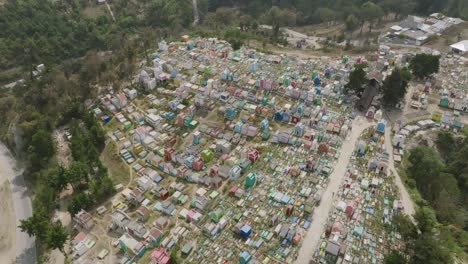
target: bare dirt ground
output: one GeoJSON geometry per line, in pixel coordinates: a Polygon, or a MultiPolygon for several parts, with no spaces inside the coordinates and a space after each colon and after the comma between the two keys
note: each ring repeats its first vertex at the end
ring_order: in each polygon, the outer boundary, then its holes
{"type": "MultiPolygon", "coordinates": [[[[66,127],[60,127],[53,132],[53,136],[56,143],[57,158],[59,164],[66,168],[70,166],[72,160],[70,148],[68,143],[65,139],[65,135],[66,127]]],[[[71,228],[71,216],[68,212],[65,205],[65,200],[74,192],[70,184],[60,195],[60,209],[55,210],[53,220],[56,221],[58,220],[62,222],[63,226],[68,227],[69,231],[71,228]]],[[[66,260],[66,256],[61,252],[57,248],[49,253],[49,258],[47,263],[54,264],[63,264],[66,260]]],[[[69,242],[64,246],[66,252],[70,252],[69,249],[69,242]]]]}
{"type": "Polygon", "coordinates": [[[329,182],[323,193],[320,204],[314,211],[312,218],[312,223],[305,236],[298,257],[295,262],[297,264],[308,264],[311,259],[318,244],[321,236],[325,229],[325,227],[329,213],[333,205],[333,194],[338,192],[341,183],[345,175],[346,169],[358,139],[362,132],[367,128],[374,124],[363,117],[357,117],[353,124],[353,129],[345,140],[340,151],[340,156],[336,164],[335,164],[333,173],[329,177],[329,182]]]}
{"type": "Polygon", "coordinates": [[[53,137],[57,145],[56,144],[57,152],[57,157],[59,164],[60,164],[66,168],[70,166],[71,160],[71,154],[70,149],[68,143],[65,139],[65,127],[63,127],[56,129],[53,133],[53,137]]]}
{"type": "Polygon", "coordinates": [[[414,204],[395,167],[393,156],[393,149],[391,137],[391,127],[387,126],[385,133],[385,147],[387,151],[390,155],[389,160],[389,164],[388,168],[395,180],[395,183],[399,191],[399,196],[403,205],[403,210],[408,216],[412,217],[415,212],[414,204]]]}

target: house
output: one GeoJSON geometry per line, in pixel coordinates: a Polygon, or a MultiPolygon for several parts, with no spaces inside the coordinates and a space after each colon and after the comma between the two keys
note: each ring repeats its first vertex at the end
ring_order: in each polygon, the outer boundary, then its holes
{"type": "Polygon", "coordinates": [[[439,106],[447,108],[449,107],[449,98],[446,96],[445,96],[441,98],[439,102],[439,106]]]}
{"type": "Polygon", "coordinates": [[[256,182],[257,174],[253,172],[251,172],[246,176],[245,181],[245,186],[246,188],[250,188],[254,186],[256,182]]]}
{"type": "Polygon", "coordinates": [[[162,121],[162,118],[159,116],[152,113],[148,113],[150,114],[146,114],[145,119],[146,122],[154,128],[156,129],[159,128],[162,121]]]}
{"type": "Polygon", "coordinates": [[[79,232],[73,239],[72,241],[72,245],[76,245],[80,243],[80,242],[85,240],[87,236],[87,234],[83,232],[79,232]]]}
{"type": "Polygon", "coordinates": [[[166,161],[172,161],[173,159],[173,157],[175,153],[175,149],[171,148],[166,148],[164,151],[164,157],[166,161]]]}
{"type": "Polygon", "coordinates": [[[91,214],[90,214],[86,211],[82,209],[82,210],[77,213],[73,218],[74,222],[78,224],[81,227],[85,229],[91,229],[93,226],[94,228],[94,221],[92,218],[91,214]]]}
{"type": "Polygon", "coordinates": [[[371,105],[374,98],[375,97],[379,94],[379,90],[381,85],[381,81],[382,79],[381,74],[368,74],[369,82],[366,86],[364,91],[359,101],[358,102],[357,106],[360,111],[364,111],[368,109],[371,105]]]}
{"type": "Polygon", "coordinates": [[[146,191],[150,190],[152,188],[153,184],[153,183],[152,179],[147,176],[143,176],[136,179],[136,184],[141,190],[146,191]]]}
{"type": "Polygon", "coordinates": [[[192,200],[191,205],[191,207],[195,208],[201,211],[205,211],[204,210],[207,206],[210,200],[207,197],[203,196],[197,196],[192,200]]]}
{"type": "Polygon", "coordinates": [[[240,166],[236,165],[235,166],[231,168],[229,172],[229,176],[231,180],[235,180],[239,178],[242,170],[240,166]]]}
{"type": "Polygon", "coordinates": [[[146,247],[145,244],[134,239],[134,238],[127,234],[124,234],[118,239],[120,248],[125,252],[131,254],[131,255],[135,255],[140,257],[143,256],[146,251],[146,247]]]}
{"type": "Polygon", "coordinates": [[[181,249],[182,255],[187,256],[190,254],[193,248],[193,245],[190,243],[189,242],[185,243],[182,247],[182,251],[181,249]]]}
{"type": "Polygon", "coordinates": [[[245,224],[241,227],[240,232],[240,234],[242,238],[247,239],[250,235],[252,233],[252,229],[249,225],[245,224]]]}
{"type": "Polygon", "coordinates": [[[111,216],[111,223],[110,227],[111,229],[120,233],[126,232],[125,231],[127,226],[130,222],[130,217],[120,210],[118,208],[111,216]]]}
{"type": "Polygon", "coordinates": [[[376,131],[380,133],[385,133],[386,121],[387,120],[382,119],[380,120],[379,120],[376,126],[376,131]]]}
{"type": "Polygon", "coordinates": [[[155,209],[167,215],[172,215],[175,210],[176,209],[174,204],[172,202],[168,201],[162,201],[164,202],[159,202],[153,207],[157,208],[155,209]]]}
{"type": "Polygon", "coordinates": [[[169,224],[169,220],[168,218],[164,216],[160,216],[153,222],[153,226],[154,226],[160,230],[164,230],[168,225],[169,224]]]}
{"type": "Polygon", "coordinates": [[[169,191],[164,187],[159,185],[154,188],[154,193],[158,196],[159,196],[160,199],[165,200],[169,197],[169,191]]]}
{"type": "Polygon", "coordinates": [[[399,134],[395,134],[395,135],[393,139],[393,146],[397,148],[403,148],[403,145],[406,137],[403,135],[399,134]]]}
{"type": "Polygon", "coordinates": [[[468,51],[468,40],[462,40],[462,41],[455,43],[451,45],[450,46],[453,52],[459,54],[466,54],[468,51]]]}
{"type": "Polygon", "coordinates": [[[151,264],[170,264],[170,254],[167,249],[166,249],[162,247],[157,247],[159,248],[154,249],[152,253],[151,254],[151,264]]]}
{"type": "Polygon", "coordinates": [[[138,188],[132,188],[134,189],[126,188],[121,193],[122,196],[125,197],[126,200],[133,203],[138,203],[142,202],[144,198],[143,193],[144,195],[144,191],[138,188]]]}
{"type": "Polygon", "coordinates": [[[204,225],[203,230],[204,234],[207,234],[209,236],[213,236],[217,234],[220,230],[219,226],[216,224],[208,222],[204,225]]]}
{"type": "Polygon", "coordinates": [[[138,216],[138,220],[142,222],[144,222],[149,218],[151,211],[147,207],[142,205],[136,211],[136,212],[138,216]]]}
{"type": "Polygon", "coordinates": [[[253,163],[259,158],[260,154],[258,150],[254,149],[253,150],[249,152],[248,157],[249,160],[253,163]]]}
{"type": "Polygon", "coordinates": [[[151,228],[148,235],[147,240],[147,241],[156,246],[160,243],[163,237],[163,233],[159,230],[155,228],[151,228]]]}
{"type": "Polygon", "coordinates": [[[340,253],[341,247],[341,243],[343,239],[342,239],[340,234],[338,233],[332,233],[329,238],[328,241],[326,249],[326,253],[336,257],[340,253]]]}
{"type": "Polygon", "coordinates": [[[242,251],[239,258],[239,264],[248,264],[252,258],[251,254],[246,251],[242,251]]]}
{"type": "Polygon", "coordinates": [[[213,152],[209,149],[204,149],[200,154],[201,159],[205,162],[210,162],[213,158],[213,152]]]}
{"type": "Polygon", "coordinates": [[[218,223],[220,220],[224,215],[224,213],[225,213],[223,208],[217,207],[219,208],[217,208],[209,214],[210,217],[213,222],[218,223]]]}
{"type": "Polygon", "coordinates": [[[204,163],[202,159],[198,157],[199,158],[194,159],[192,163],[192,166],[193,170],[197,171],[201,171],[203,169],[204,163]]]}
{"type": "Polygon", "coordinates": [[[351,217],[354,212],[356,205],[356,201],[352,200],[354,201],[350,201],[346,204],[345,213],[350,219],[351,217]]]}
{"type": "MultiPolygon", "coordinates": [[[[151,168],[145,168],[142,174],[147,177],[151,179],[153,182],[157,183],[161,182],[163,178],[161,176],[158,172],[151,168]]],[[[162,159],[158,156],[154,156],[159,158],[160,161],[162,159]]]]}
{"type": "Polygon", "coordinates": [[[126,227],[126,230],[129,234],[138,239],[142,239],[148,231],[146,227],[144,225],[140,224],[135,221],[130,221],[126,227]]]}

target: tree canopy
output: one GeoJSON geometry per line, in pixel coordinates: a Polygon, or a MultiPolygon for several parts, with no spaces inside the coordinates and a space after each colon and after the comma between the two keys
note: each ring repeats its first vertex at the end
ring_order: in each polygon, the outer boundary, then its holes
{"type": "Polygon", "coordinates": [[[392,71],[391,75],[386,78],[383,84],[382,91],[383,89],[383,104],[388,107],[394,107],[400,100],[404,98],[407,90],[408,81],[410,80],[410,76],[408,70],[405,68],[399,69],[401,68],[396,68],[392,71]]]}
{"type": "Polygon", "coordinates": [[[417,54],[410,62],[410,66],[412,73],[416,76],[420,78],[423,78],[428,76],[439,71],[439,62],[440,56],[433,55],[427,54],[417,54]]]}
{"type": "Polygon", "coordinates": [[[369,80],[366,77],[366,72],[364,71],[364,67],[363,65],[355,64],[354,67],[353,71],[350,72],[349,78],[349,82],[345,85],[345,89],[348,91],[353,91],[357,94],[363,93],[364,89],[364,85],[368,83],[369,80]]]}

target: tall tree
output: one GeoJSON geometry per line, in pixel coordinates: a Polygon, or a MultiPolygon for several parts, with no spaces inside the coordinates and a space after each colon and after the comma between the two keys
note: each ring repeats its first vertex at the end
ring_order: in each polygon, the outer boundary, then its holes
{"type": "Polygon", "coordinates": [[[345,89],[348,91],[353,91],[357,94],[361,94],[364,90],[364,86],[367,82],[368,84],[368,79],[366,77],[366,73],[363,68],[365,68],[361,65],[355,65],[353,71],[350,72],[349,78],[349,82],[345,85],[345,89]]]}
{"type": "Polygon", "coordinates": [[[403,69],[396,68],[392,71],[391,75],[386,78],[383,84],[382,91],[383,89],[383,102],[385,106],[389,107],[393,107],[402,99],[403,99],[406,93],[409,79],[409,75],[407,69],[403,68],[403,69]]]}
{"type": "Polygon", "coordinates": [[[20,224],[19,227],[22,232],[26,232],[30,237],[34,236],[39,237],[37,238],[43,237],[46,232],[49,223],[47,217],[37,212],[34,212],[32,216],[26,219],[24,219],[20,220],[20,224]]]}
{"type": "Polygon", "coordinates": [[[360,14],[361,18],[361,31],[362,33],[362,28],[366,20],[369,24],[369,32],[373,31],[372,30],[372,26],[377,20],[381,19],[384,14],[384,13],[381,7],[373,2],[368,1],[361,6],[360,14]]]}
{"type": "Polygon", "coordinates": [[[279,33],[280,27],[291,25],[294,25],[296,21],[296,18],[294,13],[284,9],[282,9],[276,6],[272,6],[267,15],[267,21],[271,24],[273,31],[273,39],[277,40],[279,36],[279,33]]]}
{"type": "Polygon", "coordinates": [[[414,253],[411,258],[411,263],[416,264],[449,264],[453,263],[453,259],[450,253],[444,246],[440,241],[435,240],[431,234],[422,234],[415,242],[413,248],[414,253]]]}
{"type": "Polygon", "coordinates": [[[433,55],[429,54],[417,54],[410,62],[410,68],[415,76],[420,77],[418,78],[423,78],[428,76],[439,71],[439,62],[440,56],[433,55]]]}
{"type": "Polygon", "coordinates": [[[64,248],[66,241],[68,238],[68,233],[59,220],[58,222],[52,223],[49,227],[47,231],[45,239],[47,247],[50,249],[58,249],[62,252],[64,252],[64,248]]]}
{"type": "Polygon", "coordinates": [[[434,212],[430,207],[424,206],[417,210],[416,214],[415,215],[415,219],[418,225],[419,230],[423,233],[433,234],[432,233],[437,223],[437,221],[434,212]]]}
{"type": "Polygon", "coordinates": [[[384,264],[405,264],[407,263],[405,258],[399,251],[393,250],[384,256],[384,264]]]}
{"type": "Polygon", "coordinates": [[[44,129],[41,128],[32,136],[31,143],[28,150],[32,164],[35,168],[39,168],[45,166],[51,157],[54,155],[55,151],[53,140],[51,134],[44,129]]]}
{"type": "Polygon", "coordinates": [[[357,17],[353,14],[349,14],[351,15],[348,15],[345,21],[346,29],[350,31],[356,30],[359,24],[359,21],[357,17]]]}

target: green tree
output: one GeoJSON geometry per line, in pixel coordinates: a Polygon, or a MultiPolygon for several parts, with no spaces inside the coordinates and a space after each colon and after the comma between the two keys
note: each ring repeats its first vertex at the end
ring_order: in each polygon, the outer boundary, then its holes
{"type": "Polygon", "coordinates": [[[271,8],[267,14],[267,21],[272,25],[273,33],[273,38],[274,40],[278,40],[280,27],[291,25],[295,25],[296,18],[295,14],[287,10],[279,8],[280,7],[275,6],[271,7],[271,8]]]}
{"type": "Polygon", "coordinates": [[[362,33],[362,28],[366,20],[369,24],[369,32],[371,32],[373,23],[381,18],[384,14],[384,13],[381,7],[373,2],[369,1],[362,5],[360,10],[361,22],[361,31],[362,33]]]}
{"type": "Polygon", "coordinates": [[[384,0],[381,4],[382,8],[385,10],[387,14],[394,14],[394,18],[396,19],[407,16],[409,14],[413,11],[416,5],[415,1],[409,0],[384,0]]]}
{"type": "Polygon", "coordinates": [[[411,263],[416,264],[449,264],[453,263],[453,259],[450,253],[439,240],[437,242],[431,234],[422,234],[415,242],[413,246],[413,254],[411,257],[411,263]]]}
{"type": "Polygon", "coordinates": [[[438,149],[444,159],[447,160],[451,158],[454,153],[457,147],[457,143],[454,136],[450,131],[442,130],[437,133],[437,139],[436,141],[438,149]]]}
{"type": "Polygon", "coordinates": [[[439,64],[440,56],[433,55],[429,54],[418,54],[413,58],[411,59],[410,64],[410,68],[413,74],[419,78],[423,78],[428,76],[439,71],[439,64]]]}
{"type": "Polygon", "coordinates": [[[51,134],[44,129],[39,129],[32,137],[30,146],[28,150],[30,155],[31,162],[34,167],[41,167],[45,166],[51,157],[54,155],[55,151],[53,140],[51,134]]]}
{"type": "Polygon", "coordinates": [[[74,196],[73,197],[68,206],[68,210],[71,216],[75,216],[77,213],[83,209],[87,210],[88,209],[94,204],[94,202],[90,196],[84,193],[79,193],[74,196]]]}
{"type": "Polygon", "coordinates": [[[89,168],[83,163],[79,161],[76,161],[71,164],[69,169],[67,169],[65,173],[67,180],[67,182],[71,184],[74,189],[83,181],[87,182],[88,178],[89,168]]]}
{"type": "Polygon", "coordinates": [[[349,82],[345,85],[345,89],[348,91],[353,91],[357,94],[363,93],[364,89],[364,85],[368,83],[368,79],[366,77],[366,73],[361,65],[355,65],[353,71],[350,72],[349,78],[349,82]]]}
{"type": "Polygon", "coordinates": [[[44,172],[46,180],[50,185],[51,188],[55,190],[58,193],[65,189],[68,183],[69,183],[67,178],[66,171],[63,167],[59,166],[60,167],[53,167],[44,172]]]}
{"type": "Polygon", "coordinates": [[[417,232],[417,228],[412,221],[408,215],[402,214],[401,213],[394,216],[393,221],[398,233],[402,236],[405,241],[410,241],[416,238],[418,234],[417,232]]]}
{"type": "Polygon", "coordinates": [[[68,233],[60,221],[51,224],[50,225],[46,233],[45,241],[46,243],[47,248],[52,249],[58,249],[62,252],[64,252],[64,246],[68,237],[68,233]]]}
{"type": "Polygon", "coordinates": [[[320,18],[320,22],[325,23],[327,23],[327,27],[331,21],[332,23],[336,18],[336,12],[328,8],[318,8],[316,12],[317,16],[320,18]]]}
{"type": "Polygon", "coordinates": [[[352,31],[356,29],[357,29],[358,25],[359,25],[359,21],[357,17],[353,14],[349,14],[351,15],[348,15],[345,21],[346,28],[348,31],[352,31]]]}
{"type": "Polygon", "coordinates": [[[430,207],[424,206],[417,210],[417,211],[414,217],[418,225],[419,230],[423,233],[432,233],[437,223],[437,221],[434,212],[430,207]]]}
{"type": "Polygon", "coordinates": [[[403,264],[407,263],[406,259],[405,258],[399,251],[393,250],[384,256],[384,264],[403,264]]]}
{"type": "Polygon", "coordinates": [[[434,149],[426,146],[418,146],[410,151],[409,160],[410,164],[407,169],[408,175],[416,181],[417,188],[426,199],[434,200],[431,197],[438,194],[439,189],[435,189],[435,187],[440,186],[439,179],[439,175],[441,175],[443,169],[443,165],[434,149]]]}
{"type": "Polygon", "coordinates": [[[218,25],[229,26],[234,22],[236,15],[235,9],[231,8],[223,7],[219,8],[218,8],[215,13],[216,23],[217,21],[218,25]]]}
{"type": "Polygon", "coordinates": [[[21,218],[19,227],[21,231],[27,233],[30,237],[35,236],[40,239],[45,234],[48,227],[49,221],[46,216],[43,215],[37,212],[33,212],[32,216],[26,219],[22,219],[21,218]]]}
{"type": "Polygon", "coordinates": [[[396,68],[392,71],[391,75],[386,78],[384,82],[382,87],[383,93],[383,102],[385,106],[389,107],[393,107],[402,99],[403,99],[406,93],[409,79],[408,73],[406,68],[401,69],[396,68]]]}

